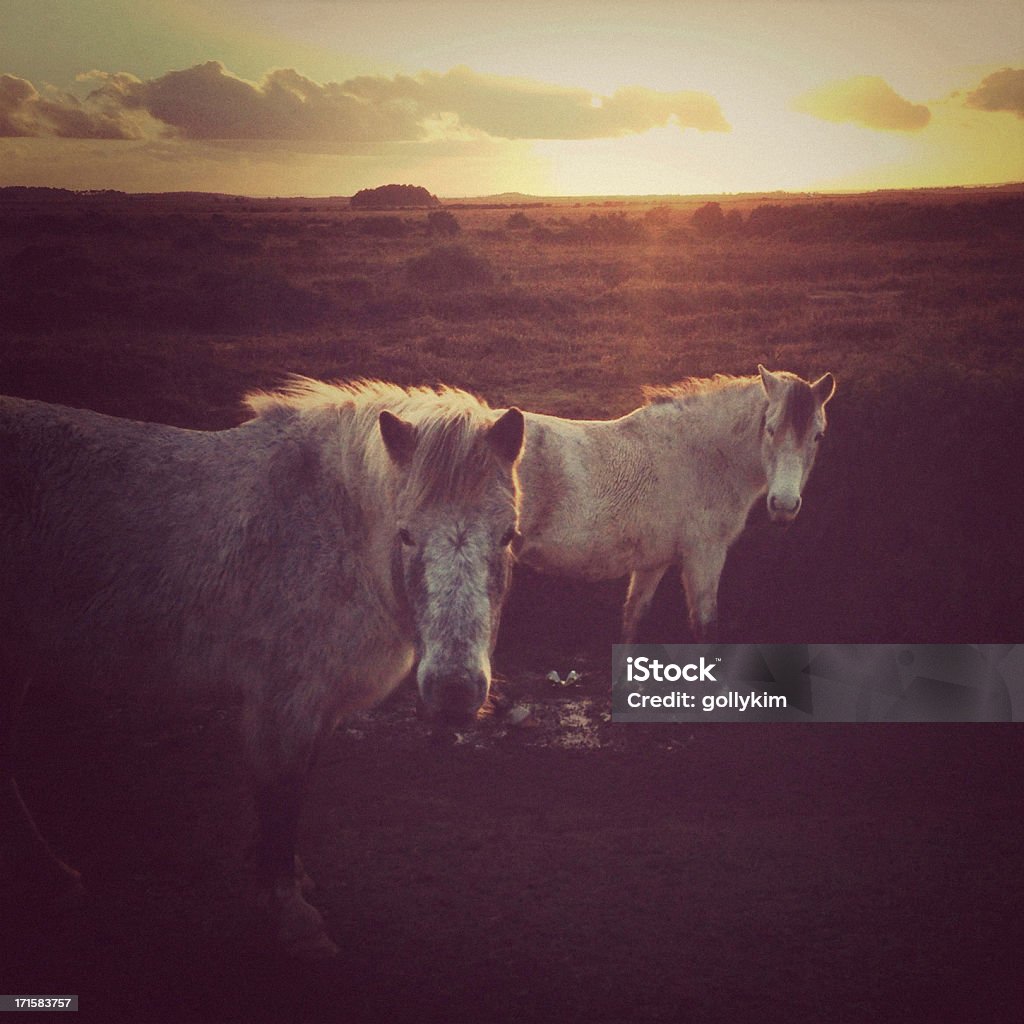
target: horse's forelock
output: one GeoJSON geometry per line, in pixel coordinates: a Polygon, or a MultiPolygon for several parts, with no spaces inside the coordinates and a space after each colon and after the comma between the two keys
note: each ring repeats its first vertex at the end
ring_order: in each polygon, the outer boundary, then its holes
{"type": "Polygon", "coordinates": [[[486,438],[493,419],[489,406],[468,392],[446,386],[410,388],[370,379],[331,383],[294,375],[281,388],[271,391],[255,391],[245,396],[245,403],[257,418],[289,418],[297,414],[335,409],[352,413],[341,421],[364,441],[377,430],[380,411],[385,409],[415,425],[417,440],[407,471],[414,502],[429,503],[446,500],[473,500],[492,482],[494,470],[501,462],[486,438]]]}
{"type": "Polygon", "coordinates": [[[813,419],[817,403],[813,392],[810,386],[806,381],[794,376],[791,380],[787,393],[781,424],[791,428],[797,440],[802,440],[806,436],[813,419]]]}
{"type": "Polygon", "coordinates": [[[427,417],[417,422],[417,443],[409,468],[409,492],[417,505],[453,501],[474,501],[487,489],[493,487],[494,475],[503,463],[488,441],[490,420],[478,414],[485,409],[479,405],[477,410],[464,409],[454,414],[427,417]]]}

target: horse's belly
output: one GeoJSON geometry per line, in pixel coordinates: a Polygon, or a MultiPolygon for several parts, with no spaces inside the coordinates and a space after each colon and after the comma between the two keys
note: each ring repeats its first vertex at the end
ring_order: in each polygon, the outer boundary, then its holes
{"type": "Polygon", "coordinates": [[[671,560],[671,552],[653,552],[648,544],[634,537],[619,537],[612,543],[580,543],[579,537],[563,543],[535,538],[526,540],[518,555],[520,561],[538,571],[550,574],[590,580],[616,579],[641,569],[662,565],[671,560]]]}

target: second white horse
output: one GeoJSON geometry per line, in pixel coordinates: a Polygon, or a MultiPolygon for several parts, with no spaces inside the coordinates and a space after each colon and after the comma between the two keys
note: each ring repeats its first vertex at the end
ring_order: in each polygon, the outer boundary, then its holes
{"type": "Polygon", "coordinates": [[[646,405],[615,421],[574,421],[541,414],[526,414],[526,440],[519,472],[522,488],[519,560],[543,572],[597,580],[631,575],[623,616],[624,640],[631,643],[668,566],[679,564],[695,639],[714,640],[719,581],[729,549],[743,530],[750,509],[758,498],[766,494],[769,517],[780,524],[792,521],[800,510],[803,490],[826,429],[825,407],[836,389],[830,372],[810,383],[787,371],[772,372],[759,365],[757,376],[692,379],[666,388],[646,389],[646,405]]]}

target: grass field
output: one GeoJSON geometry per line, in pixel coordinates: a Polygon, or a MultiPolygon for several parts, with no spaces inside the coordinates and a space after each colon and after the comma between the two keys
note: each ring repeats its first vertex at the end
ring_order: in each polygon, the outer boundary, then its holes
{"type": "MultiPolygon", "coordinates": [[[[628,725],[607,723],[609,660],[624,586],[557,582],[521,572],[502,622],[500,700],[528,703],[533,728],[508,727],[499,708],[460,746],[431,742],[408,689],[328,737],[307,803],[299,848],[319,887],[314,897],[344,955],[317,966],[282,958],[249,905],[245,850],[253,826],[248,783],[235,737],[238,707],[217,697],[143,721],[149,702],[66,684],[29,690],[14,761],[25,798],[58,851],[82,870],[91,897],[76,913],[52,918],[0,892],[0,991],[78,993],[84,1021],[210,1024],[289,1021],[617,1024],[622,1021],[1018,1021],[1021,935],[1020,728],[1012,724],[628,725]],[[583,666],[579,688],[551,687],[543,673],[583,666]]],[[[640,402],[640,385],[717,372],[750,374],[758,364],[839,378],[827,439],[796,525],[779,533],[758,507],[727,563],[720,600],[724,641],[1018,642],[1024,591],[1024,497],[1019,452],[1024,396],[1021,195],[995,192],[729,202],[448,206],[456,223],[423,212],[355,213],[342,201],[259,201],[214,197],[49,196],[0,191],[0,391],[182,425],[217,429],[239,422],[244,390],[276,383],[286,372],[462,384],[492,401],[573,416],[616,416],[640,402]]],[[[688,640],[680,587],[667,579],[645,630],[658,641],[688,640]]]]}
{"type": "MultiPolygon", "coordinates": [[[[720,597],[724,639],[755,641],[1008,642],[1017,640],[1024,587],[1024,492],[1017,448],[1024,394],[1024,293],[1024,197],[1011,190],[892,194],[864,198],[625,203],[452,204],[444,211],[351,212],[343,200],[258,200],[205,196],[48,196],[10,189],[0,197],[0,263],[6,280],[0,314],[0,391],[207,429],[239,422],[241,393],[294,372],[320,377],[377,376],[406,383],[442,381],[472,389],[492,402],[570,416],[616,417],[640,402],[640,385],[714,373],[752,373],[758,362],[812,376],[831,369],[839,381],[827,440],[797,524],[784,534],[770,529],[758,508],[726,568],[720,597]]],[[[523,576],[507,617],[503,646],[524,658],[604,652],[616,633],[621,586],[583,587],[523,576]]],[[[667,580],[646,628],[660,640],[687,640],[681,591],[667,580]]]]}

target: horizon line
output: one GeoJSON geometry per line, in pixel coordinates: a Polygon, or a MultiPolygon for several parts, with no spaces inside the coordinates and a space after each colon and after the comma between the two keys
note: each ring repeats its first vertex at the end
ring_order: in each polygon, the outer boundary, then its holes
{"type": "MultiPolygon", "coordinates": [[[[844,197],[917,192],[1024,190],[1024,179],[994,183],[920,186],[895,186],[859,189],[776,189],[733,192],[669,193],[527,193],[516,191],[455,195],[431,194],[443,202],[516,200],[523,201],[582,201],[586,200],[629,201],[742,199],[761,197],[844,197]]],[[[119,195],[129,197],[184,196],[204,196],[243,200],[348,201],[356,194],[249,194],[190,189],[170,189],[158,191],[114,189],[75,189],[62,186],[7,184],[0,186],[0,194],[12,190],[65,193],[75,196],[119,195]]],[[[380,186],[369,186],[356,192],[371,190],[380,186]]]]}

